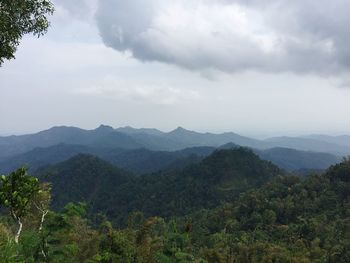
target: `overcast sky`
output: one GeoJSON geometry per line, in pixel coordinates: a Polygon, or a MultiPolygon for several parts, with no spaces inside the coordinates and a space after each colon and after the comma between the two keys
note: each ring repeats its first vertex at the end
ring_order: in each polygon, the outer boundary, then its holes
{"type": "Polygon", "coordinates": [[[27,36],[23,39],[16,55],[16,60],[6,61],[0,69],[0,134],[24,133],[37,131],[58,125],[69,125],[92,129],[102,123],[114,126],[154,127],[167,131],[180,126],[193,130],[217,132],[232,131],[252,136],[297,135],[313,133],[350,134],[350,0],[344,0],[175,0],[55,0],[56,11],[51,19],[51,27],[47,35],[39,39],[27,36]]]}

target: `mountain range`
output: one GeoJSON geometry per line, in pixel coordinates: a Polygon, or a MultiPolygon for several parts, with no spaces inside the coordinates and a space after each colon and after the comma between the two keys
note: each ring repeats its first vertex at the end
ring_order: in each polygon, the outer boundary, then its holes
{"type": "Polygon", "coordinates": [[[211,133],[201,133],[190,131],[180,127],[170,132],[163,132],[156,129],[124,127],[115,129],[109,126],[102,125],[95,130],[86,130],[74,127],[55,127],[38,133],[18,136],[0,137],[0,173],[7,173],[22,165],[27,164],[33,170],[45,165],[54,164],[68,159],[80,153],[92,154],[124,169],[137,173],[148,173],[169,168],[181,168],[190,163],[198,162],[210,154],[217,148],[230,148],[238,146],[243,146],[251,148],[263,159],[271,161],[283,169],[290,171],[304,169],[312,169],[321,170],[340,161],[342,156],[350,154],[350,136],[340,136],[336,137],[321,135],[313,135],[302,137],[276,137],[263,140],[259,140],[232,133],[215,134],[211,133]]]}
{"type": "Polygon", "coordinates": [[[181,127],[169,132],[163,132],[156,129],[149,129],[145,128],[137,129],[130,127],[124,127],[115,129],[109,126],[103,125],[93,130],[86,130],[74,127],[68,127],[64,126],[56,127],[33,134],[29,134],[25,135],[0,137],[0,157],[7,157],[26,152],[38,147],[49,147],[61,143],[112,148],[133,149],[144,148],[159,151],[175,151],[190,147],[205,146],[219,147],[224,144],[231,143],[242,146],[259,149],[267,149],[277,147],[290,148],[298,150],[320,152],[326,152],[338,155],[345,155],[350,154],[350,136],[337,136],[313,135],[301,137],[275,137],[262,140],[247,137],[231,132],[218,134],[210,133],[203,133],[187,130],[181,127]]]}

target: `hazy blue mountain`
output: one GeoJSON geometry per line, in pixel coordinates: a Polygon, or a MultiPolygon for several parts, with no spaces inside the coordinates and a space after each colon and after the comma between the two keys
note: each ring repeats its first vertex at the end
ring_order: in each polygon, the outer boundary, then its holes
{"type": "Polygon", "coordinates": [[[28,152],[6,158],[0,159],[0,174],[6,174],[14,170],[23,165],[26,165],[33,171],[42,166],[53,164],[64,161],[78,154],[91,154],[127,170],[137,173],[148,173],[157,171],[163,169],[169,169],[169,167],[183,167],[187,164],[191,163],[191,160],[195,161],[199,160],[213,152],[216,148],[206,147],[198,147],[188,148],[183,150],[170,152],[162,151],[153,151],[146,149],[134,149],[130,150],[118,148],[96,147],[80,145],[60,144],[43,148],[36,148],[28,152]],[[193,156],[190,159],[186,159],[191,156],[193,156]]]}
{"type": "Polygon", "coordinates": [[[257,149],[256,153],[262,158],[270,161],[282,168],[287,170],[312,169],[324,169],[340,160],[337,156],[325,153],[310,152],[310,149],[317,149],[330,152],[342,150],[346,151],[346,147],[313,139],[284,137],[268,139],[270,146],[279,145],[284,145],[284,148],[278,147],[266,150],[260,150],[267,145],[261,145],[258,140],[251,139],[233,133],[215,134],[193,132],[180,127],[168,133],[164,133],[153,129],[136,129],[129,127],[120,128],[118,132],[111,127],[102,125],[95,130],[87,130],[71,127],[57,127],[31,135],[0,137],[0,147],[3,156],[0,155],[0,172],[7,173],[26,163],[33,170],[43,165],[52,164],[66,160],[79,153],[93,154],[118,166],[136,173],[145,173],[154,172],[162,169],[181,168],[192,162],[199,162],[203,156],[211,154],[218,145],[225,144],[219,148],[236,148],[239,144],[257,149]],[[292,150],[293,147],[305,149],[309,151],[292,150]],[[4,152],[13,154],[9,157],[4,157],[4,152]],[[210,145],[198,147],[197,145],[210,145]],[[197,146],[192,148],[185,147],[197,146]]]}
{"type": "Polygon", "coordinates": [[[200,133],[179,127],[171,132],[162,132],[155,129],[135,129],[131,127],[127,127],[115,129],[109,126],[102,125],[95,130],[88,130],[72,127],[56,127],[34,134],[15,136],[0,137],[0,163],[4,158],[24,154],[39,147],[44,148],[60,144],[71,144],[85,146],[91,148],[101,148],[135,150],[143,148],[154,151],[177,151],[191,147],[217,147],[229,143],[261,150],[273,148],[289,148],[304,151],[322,152],[335,154],[341,156],[350,154],[350,146],[346,146],[347,140],[347,136],[336,137],[318,136],[318,139],[312,138],[288,137],[277,137],[264,140],[259,140],[246,137],[233,133],[224,133],[220,134],[206,133],[200,133]],[[344,141],[343,146],[338,143],[344,141]]]}
{"type": "MultiPolygon", "coordinates": [[[[215,151],[216,147],[207,147],[207,146],[187,148],[179,151],[154,151],[143,148],[141,149],[128,149],[104,147],[98,147],[79,145],[59,144],[53,146],[42,148],[36,148],[28,152],[6,158],[0,158],[0,173],[6,174],[23,165],[27,165],[34,171],[41,166],[57,163],[68,159],[80,153],[91,154],[129,171],[140,174],[145,173],[149,173],[161,170],[181,169],[190,164],[198,162],[215,151]]],[[[261,150],[255,149],[254,152],[259,155],[262,159],[270,161],[281,168],[289,171],[300,170],[322,170],[340,161],[341,157],[331,154],[306,151],[301,151],[285,148],[271,148],[273,149],[261,150]]],[[[232,143],[219,146],[219,149],[227,149],[238,148],[239,146],[232,143]]]]}
{"type": "Polygon", "coordinates": [[[89,153],[90,151],[88,147],[80,145],[73,145],[59,144],[57,145],[43,148],[39,147],[22,154],[0,159],[0,174],[7,174],[21,166],[25,165],[29,167],[31,172],[42,166],[53,164],[64,161],[80,153],[89,153]]]}
{"type": "Polygon", "coordinates": [[[294,149],[282,148],[274,148],[266,150],[255,150],[255,153],[259,155],[263,159],[268,160],[272,162],[278,166],[284,169],[289,171],[302,170],[322,170],[326,169],[330,166],[335,164],[341,161],[340,157],[330,154],[326,153],[322,153],[303,151],[299,151],[294,149]]]}
{"type": "Polygon", "coordinates": [[[333,136],[325,135],[307,135],[309,136],[304,136],[301,138],[313,139],[323,141],[334,144],[342,145],[345,146],[350,147],[350,136],[348,135],[333,136]]]}
{"type": "Polygon", "coordinates": [[[154,150],[165,150],[169,151],[178,150],[190,147],[200,146],[204,146],[219,147],[219,146],[227,143],[232,142],[239,145],[254,148],[266,148],[269,146],[265,142],[231,133],[214,134],[212,133],[201,133],[193,131],[187,130],[181,127],[179,127],[174,130],[167,133],[147,133],[137,132],[141,129],[128,132],[129,128],[126,133],[130,136],[137,142],[143,145],[147,148],[154,150]]]}
{"type": "Polygon", "coordinates": [[[192,147],[186,148],[178,152],[184,155],[185,156],[192,155],[194,154],[200,156],[207,156],[213,153],[216,149],[215,147],[203,146],[199,147],[192,147]]]}
{"type": "Polygon", "coordinates": [[[199,146],[201,145],[193,144],[188,144],[182,141],[173,139],[174,138],[169,138],[166,136],[162,136],[146,134],[131,134],[133,135],[129,135],[138,143],[141,144],[146,148],[151,150],[170,151],[174,151],[183,149],[189,147],[195,146],[199,146]]]}
{"type": "Polygon", "coordinates": [[[151,150],[170,151],[179,150],[188,147],[188,144],[183,143],[177,140],[174,140],[163,135],[167,133],[165,133],[156,129],[148,128],[142,128],[138,129],[128,126],[125,127],[117,128],[116,131],[120,132],[132,137],[135,141],[144,146],[143,147],[151,150]]]}
{"type": "Polygon", "coordinates": [[[146,148],[154,150],[161,150],[170,151],[179,150],[190,147],[203,146],[209,146],[216,147],[224,143],[230,142],[235,138],[240,135],[231,136],[231,137],[224,134],[220,135],[207,133],[201,133],[190,131],[180,127],[168,133],[158,132],[148,129],[134,129],[130,127],[116,129],[121,132],[123,132],[132,137],[135,141],[141,144],[146,148]]]}
{"type": "Polygon", "coordinates": [[[142,148],[143,146],[126,134],[115,131],[112,127],[102,125],[95,130],[84,130],[79,128],[62,126],[53,128],[33,134],[16,136],[0,137],[0,157],[5,157],[27,152],[38,147],[48,147],[62,143],[91,146],[108,147],[116,147],[130,149],[142,148]]]}
{"type": "Polygon", "coordinates": [[[53,127],[53,128],[33,134],[26,135],[14,136],[0,137],[0,157],[9,156],[28,151],[37,147],[46,147],[60,143],[64,141],[74,141],[78,142],[82,140],[85,136],[85,131],[81,129],[73,127],[53,127]]]}
{"type": "Polygon", "coordinates": [[[335,154],[340,155],[346,155],[350,153],[350,147],[345,145],[338,145],[338,144],[320,140],[307,138],[293,137],[275,137],[264,140],[267,144],[268,142],[269,148],[279,147],[289,148],[306,151],[322,152],[326,152],[335,154]]]}
{"type": "MultiPolygon", "coordinates": [[[[303,151],[287,148],[281,148],[277,147],[273,148],[264,150],[254,149],[253,150],[261,159],[270,161],[281,168],[288,171],[307,170],[323,170],[341,161],[342,159],[341,157],[327,153],[323,153],[307,151],[303,151]]],[[[221,146],[220,149],[232,149],[237,148],[240,146],[230,143],[221,146]]]]}
{"type": "Polygon", "coordinates": [[[231,142],[239,145],[244,146],[255,148],[264,148],[268,146],[264,142],[246,137],[233,133],[224,133],[220,134],[206,133],[200,133],[193,131],[187,130],[179,126],[178,128],[168,133],[164,134],[165,137],[173,139],[188,145],[189,146],[209,146],[218,147],[221,145],[231,142]]]}
{"type": "Polygon", "coordinates": [[[79,128],[62,126],[49,129],[35,134],[16,136],[0,137],[0,158],[12,156],[27,152],[38,147],[48,147],[62,143],[67,144],[72,144],[96,147],[101,147],[131,149],[146,148],[151,150],[164,151],[175,151],[190,147],[201,146],[211,146],[216,147],[227,142],[235,141],[239,144],[252,147],[259,146],[258,140],[251,139],[231,133],[220,134],[200,133],[190,131],[180,128],[168,133],[164,133],[154,129],[136,129],[129,127],[120,128],[115,130],[111,127],[102,125],[98,128],[93,130],[84,130],[79,128]]]}
{"type": "Polygon", "coordinates": [[[230,132],[219,134],[207,133],[203,133],[187,130],[181,127],[179,127],[172,131],[167,133],[161,132],[156,130],[156,132],[151,129],[147,129],[142,133],[143,129],[135,129],[128,127],[124,132],[133,138],[133,139],[147,148],[155,150],[177,150],[194,146],[206,146],[217,147],[229,143],[233,143],[242,146],[258,149],[283,148],[289,148],[303,151],[324,152],[339,155],[345,155],[350,154],[350,136],[340,136],[336,137],[319,135],[320,136],[294,137],[275,137],[264,140],[255,139],[243,136],[230,132]]]}
{"type": "Polygon", "coordinates": [[[126,127],[122,127],[115,129],[115,130],[122,133],[131,134],[141,134],[158,135],[162,135],[165,133],[157,129],[151,128],[139,128],[141,129],[134,128],[130,126],[124,126],[126,127]]]}

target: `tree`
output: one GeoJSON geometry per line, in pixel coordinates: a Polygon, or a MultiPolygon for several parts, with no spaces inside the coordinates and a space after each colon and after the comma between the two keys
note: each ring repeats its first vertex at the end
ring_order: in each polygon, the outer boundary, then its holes
{"type": "Polygon", "coordinates": [[[9,209],[12,219],[18,224],[18,228],[17,232],[15,236],[15,242],[18,243],[21,232],[23,226],[22,219],[27,213],[29,209],[34,197],[40,192],[40,187],[38,179],[34,177],[28,175],[26,168],[22,167],[13,172],[7,176],[1,176],[0,181],[0,205],[3,205],[9,209]]]}
{"type": "Polygon", "coordinates": [[[0,67],[6,58],[8,60],[15,58],[14,54],[21,39],[26,34],[32,34],[39,37],[44,34],[45,34],[49,26],[49,22],[47,16],[52,14],[54,10],[53,4],[48,0],[0,0],[0,67]]]}
{"type": "Polygon", "coordinates": [[[49,211],[50,201],[51,203],[51,188],[50,184],[46,183],[44,183],[40,185],[40,190],[34,195],[33,200],[32,202],[34,207],[39,211],[40,215],[40,221],[38,230],[40,234],[41,230],[42,231],[45,218],[49,211]]]}

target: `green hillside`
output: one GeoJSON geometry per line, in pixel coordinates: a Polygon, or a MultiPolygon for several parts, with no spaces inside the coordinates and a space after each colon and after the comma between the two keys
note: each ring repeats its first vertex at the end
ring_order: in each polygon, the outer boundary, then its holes
{"type": "Polygon", "coordinates": [[[0,262],[78,262],[89,263],[96,262],[155,263],[174,262],[178,263],[287,262],[317,262],[344,263],[350,261],[350,161],[346,160],[329,168],[324,174],[311,175],[304,179],[292,176],[281,175],[279,169],[270,163],[261,160],[248,149],[238,149],[217,151],[198,164],[190,166],[179,173],[159,173],[136,177],[121,170],[91,155],[81,155],[46,169],[44,178],[52,182],[53,207],[59,208],[69,201],[84,201],[88,204],[68,204],[58,212],[49,211],[47,206],[50,196],[48,188],[44,185],[40,186],[41,190],[30,195],[19,186],[40,184],[22,169],[0,179],[0,199],[3,213],[0,217],[0,262]],[[18,244],[12,240],[18,226],[6,212],[15,211],[16,215],[24,203],[16,197],[26,195],[30,202],[21,214],[23,228],[18,244]],[[9,196],[15,197],[12,204],[6,201],[9,196]],[[7,182],[17,182],[7,189],[7,182]]]}
{"type": "Polygon", "coordinates": [[[65,162],[42,169],[38,174],[39,178],[52,183],[53,207],[60,208],[69,201],[76,202],[86,202],[91,212],[102,212],[115,222],[124,223],[128,213],[134,211],[142,211],[148,216],[155,215],[168,217],[178,215],[183,215],[197,209],[214,207],[225,201],[229,201],[245,190],[258,186],[280,174],[280,169],[268,162],[260,160],[252,151],[242,148],[231,150],[218,150],[198,164],[191,165],[181,171],[160,172],[141,176],[132,176],[95,157],[88,155],[79,155],[65,162]]]}

